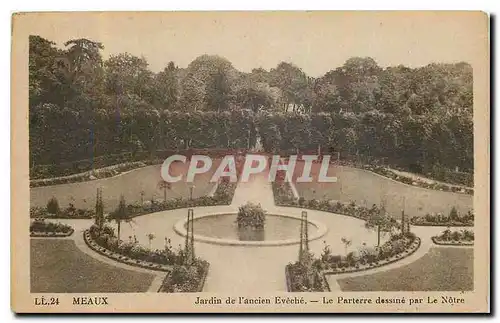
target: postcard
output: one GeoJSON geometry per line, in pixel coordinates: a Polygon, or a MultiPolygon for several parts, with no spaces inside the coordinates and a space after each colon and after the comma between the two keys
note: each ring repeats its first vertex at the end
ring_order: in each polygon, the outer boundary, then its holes
{"type": "Polygon", "coordinates": [[[12,57],[11,246],[12,310],[17,313],[175,313],[256,312],[363,313],[490,312],[490,197],[489,16],[484,12],[418,11],[342,11],[208,12],[67,12],[17,13],[13,15],[12,57]]]}

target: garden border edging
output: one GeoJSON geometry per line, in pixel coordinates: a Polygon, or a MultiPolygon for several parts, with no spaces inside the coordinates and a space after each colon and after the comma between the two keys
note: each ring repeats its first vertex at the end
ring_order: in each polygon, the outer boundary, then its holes
{"type": "MultiPolygon", "coordinates": [[[[407,249],[401,253],[390,259],[381,263],[374,265],[368,267],[348,269],[343,271],[331,270],[323,270],[319,271],[320,277],[323,281],[323,285],[325,288],[324,292],[330,292],[331,290],[328,282],[327,275],[335,275],[355,273],[368,271],[388,265],[397,262],[406,258],[413,254],[420,248],[421,244],[421,239],[417,236],[415,240],[417,243],[414,248],[410,248],[416,243],[414,243],[407,249]],[[399,255],[405,255],[403,256],[398,258],[399,255]]],[[[291,293],[291,279],[288,267],[290,265],[285,265],[285,272],[287,291],[291,293]]]]}
{"type": "MultiPolygon", "coordinates": [[[[419,249],[421,245],[421,241],[420,237],[416,237],[414,241],[418,241],[416,245],[413,249],[412,246],[401,253],[397,255],[392,257],[388,260],[383,260],[379,261],[379,264],[375,264],[368,267],[363,268],[359,268],[347,269],[343,271],[324,270],[322,275],[334,275],[352,273],[366,271],[388,265],[404,259],[408,257],[414,253],[419,249]],[[398,258],[401,254],[403,256],[398,258]]],[[[411,244],[414,245],[414,243],[411,244]]]]}
{"type": "Polygon", "coordinates": [[[110,259],[118,262],[124,264],[132,266],[151,270],[156,271],[166,272],[170,274],[172,270],[172,266],[164,265],[146,261],[140,260],[136,260],[118,253],[112,251],[106,248],[99,246],[92,238],[88,229],[83,232],[83,236],[85,243],[89,248],[98,253],[110,259]]]}

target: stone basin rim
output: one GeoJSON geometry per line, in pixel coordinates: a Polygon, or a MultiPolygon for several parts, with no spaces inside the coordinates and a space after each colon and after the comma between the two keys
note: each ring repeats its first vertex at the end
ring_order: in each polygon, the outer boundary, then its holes
{"type": "MultiPolygon", "coordinates": [[[[296,244],[300,244],[300,238],[263,241],[245,241],[230,239],[215,238],[197,234],[194,234],[194,240],[198,242],[202,242],[219,245],[236,246],[283,246],[296,244]]],[[[309,236],[309,241],[317,240],[322,237],[327,233],[328,229],[323,223],[313,220],[308,219],[307,222],[317,228],[317,232],[309,236]]],[[[187,231],[185,227],[188,219],[181,219],[174,224],[173,228],[176,233],[182,237],[186,237],[187,231]]],[[[211,213],[194,216],[193,220],[201,219],[201,218],[225,215],[236,215],[236,212],[217,212],[215,213],[211,213]]],[[[285,217],[300,221],[302,219],[298,216],[270,213],[269,216],[285,217]]],[[[299,232],[297,232],[297,236],[299,236],[299,232]]]]}

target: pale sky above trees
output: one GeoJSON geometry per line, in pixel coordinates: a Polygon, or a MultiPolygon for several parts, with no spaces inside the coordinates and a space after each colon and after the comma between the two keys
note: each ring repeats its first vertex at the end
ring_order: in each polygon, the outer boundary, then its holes
{"type": "Polygon", "coordinates": [[[144,56],[155,73],[161,70],[171,61],[184,68],[197,57],[203,54],[217,54],[230,60],[236,69],[247,72],[259,66],[269,70],[282,61],[291,62],[303,69],[310,76],[317,77],[336,67],[341,66],[350,56],[373,57],[381,67],[392,66],[402,64],[409,67],[418,67],[434,62],[451,63],[465,61],[474,67],[476,62],[481,63],[485,59],[478,53],[484,53],[484,30],[487,19],[477,19],[481,13],[389,13],[318,12],[314,13],[295,12],[279,13],[212,13],[138,14],[116,13],[112,15],[89,13],[67,14],[42,14],[30,17],[38,35],[56,42],[61,48],[68,39],[85,38],[103,43],[105,47],[102,55],[106,59],[111,54],[127,52],[137,56],[144,56]]]}

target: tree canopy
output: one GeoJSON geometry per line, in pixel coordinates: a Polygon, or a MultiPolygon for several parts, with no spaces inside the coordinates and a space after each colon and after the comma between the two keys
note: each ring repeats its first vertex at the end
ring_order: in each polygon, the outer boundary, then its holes
{"type": "Polygon", "coordinates": [[[254,143],[258,131],[265,149],[271,151],[298,151],[319,149],[387,158],[407,164],[414,162],[429,168],[441,166],[469,170],[473,168],[472,67],[466,63],[435,63],[415,68],[401,66],[380,67],[371,57],[354,57],[316,78],[309,76],[299,67],[289,62],[281,62],[269,70],[257,66],[249,73],[238,71],[227,58],[214,55],[202,55],[196,58],[184,69],[171,61],[158,73],[150,69],[146,58],[127,53],[118,53],[102,58],[103,44],[87,39],[71,39],[60,49],[52,42],[39,36],[30,36],[29,57],[30,152],[32,165],[59,163],[134,150],[176,149],[190,147],[247,147],[254,143]]]}

